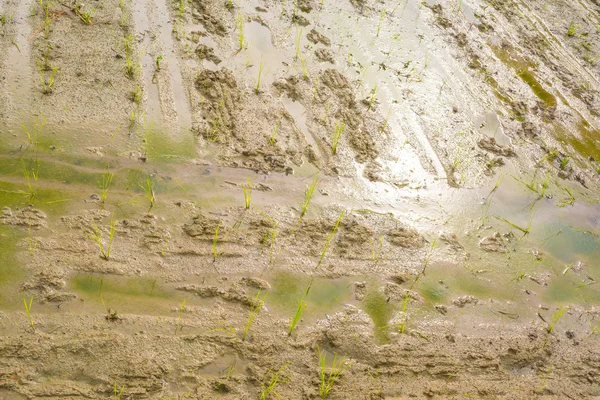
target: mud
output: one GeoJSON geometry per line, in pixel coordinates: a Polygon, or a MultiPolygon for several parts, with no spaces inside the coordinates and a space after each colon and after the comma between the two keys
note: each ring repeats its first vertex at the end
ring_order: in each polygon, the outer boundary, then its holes
{"type": "Polygon", "coordinates": [[[0,0],[0,398],[177,399],[321,398],[319,356],[324,354],[327,372],[341,356],[344,368],[328,399],[449,399],[591,399],[600,397],[598,236],[600,231],[598,30],[600,6],[596,1],[335,1],[111,0],[86,3],[0,0]],[[303,311],[294,329],[289,327],[299,306],[303,311]],[[277,375],[275,390],[264,394],[277,375]]]}

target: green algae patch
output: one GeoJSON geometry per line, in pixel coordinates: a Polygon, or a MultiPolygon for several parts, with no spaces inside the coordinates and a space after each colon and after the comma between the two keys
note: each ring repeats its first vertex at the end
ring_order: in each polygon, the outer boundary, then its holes
{"type": "Polygon", "coordinates": [[[19,292],[20,285],[24,279],[25,273],[20,264],[17,255],[18,250],[17,243],[25,235],[7,226],[0,225],[0,305],[3,307],[14,306],[20,303],[21,299],[19,292]]]}
{"type": "Polygon", "coordinates": [[[543,101],[546,107],[557,107],[557,100],[555,96],[545,89],[535,76],[531,69],[533,65],[507,48],[492,45],[491,48],[496,57],[506,65],[511,68],[514,69],[518,77],[531,88],[536,97],[543,101]]]}
{"type": "Polygon", "coordinates": [[[159,130],[147,129],[144,134],[145,150],[149,159],[153,161],[159,161],[172,163],[177,162],[183,162],[197,157],[195,140],[192,134],[183,134],[176,138],[168,136],[163,130],[159,130]]]}
{"type": "MultiPolygon", "coordinates": [[[[286,312],[290,312],[296,309],[299,300],[302,296],[311,279],[308,276],[286,272],[276,272],[271,281],[272,285],[272,289],[267,298],[266,303],[270,304],[286,312]]],[[[306,300],[308,304],[307,313],[314,309],[321,310],[329,310],[339,305],[350,297],[351,293],[351,282],[347,279],[336,279],[314,278],[312,285],[306,300]]]]}
{"type": "Polygon", "coordinates": [[[114,276],[85,275],[80,274],[73,276],[69,282],[69,289],[76,293],[89,304],[114,310],[120,313],[146,313],[152,315],[160,315],[169,313],[180,304],[185,295],[165,287],[154,278],[138,278],[114,276]]]}
{"type": "Polygon", "coordinates": [[[63,213],[67,210],[70,202],[68,194],[61,190],[49,188],[39,188],[35,186],[29,187],[29,186],[0,181],[0,208],[6,207],[15,208],[21,208],[31,204],[36,208],[38,208],[49,214],[55,215],[63,213]]]}
{"type": "Polygon", "coordinates": [[[28,174],[30,180],[35,180],[34,174],[38,180],[59,182],[69,184],[81,184],[85,185],[96,186],[98,181],[101,177],[101,173],[92,173],[80,170],[76,167],[65,164],[56,163],[43,159],[12,157],[2,157],[0,160],[0,175],[17,176],[27,179],[28,174]]]}
{"type": "Polygon", "coordinates": [[[370,317],[373,322],[375,330],[375,337],[379,343],[388,343],[389,339],[387,335],[387,331],[389,324],[389,322],[392,318],[396,310],[393,304],[390,303],[386,297],[381,291],[374,289],[369,289],[365,295],[363,302],[363,306],[365,311],[370,317]]]}

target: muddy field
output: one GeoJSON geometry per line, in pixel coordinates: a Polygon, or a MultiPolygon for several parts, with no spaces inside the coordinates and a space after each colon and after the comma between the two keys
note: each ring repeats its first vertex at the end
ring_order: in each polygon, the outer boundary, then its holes
{"type": "Polygon", "coordinates": [[[424,0],[90,0],[84,4],[54,0],[0,0],[0,399],[600,399],[600,268],[597,261],[600,256],[600,3],[596,0],[424,0]]]}

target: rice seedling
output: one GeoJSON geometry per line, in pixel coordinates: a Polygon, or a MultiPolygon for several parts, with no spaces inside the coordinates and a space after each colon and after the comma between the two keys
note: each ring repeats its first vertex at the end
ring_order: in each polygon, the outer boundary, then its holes
{"type": "Polygon", "coordinates": [[[28,244],[29,254],[32,255],[34,254],[37,248],[37,240],[33,240],[31,237],[31,224],[29,224],[28,229],[28,233],[27,240],[28,244]]]}
{"type": "Polygon", "coordinates": [[[244,27],[244,18],[242,14],[238,12],[238,15],[236,19],[236,26],[238,30],[238,51],[241,51],[244,47],[245,42],[244,27]]]}
{"type": "Polygon", "coordinates": [[[113,390],[115,400],[121,400],[124,390],[124,386],[121,387],[120,390],[117,388],[116,382],[114,385],[114,392],[113,390]]]}
{"type": "Polygon", "coordinates": [[[429,251],[425,258],[424,265],[423,269],[419,272],[411,284],[408,291],[406,292],[402,308],[402,322],[399,324],[398,329],[400,333],[404,333],[407,325],[408,319],[407,309],[410,298],[410,293],[414,288],[418,282],[421,276],[424,276],[432,256],[433,256],[435,248],[437,244],[437,238],[433,240],[433,241],[429,251]]]}
{"type": "Polygon", "coordinates": [[[378,89],[377,85],[375,85],[371,92],[371,95],[369,99],[368,111],[370,111],[375,103],[376,95],[378,89]]]}
{"type": "Polygon", "coordinates": [[[294,58],[296,61],[300,59],[301,55],[301,44],[302,32],[302,28],[300,28],[296,30],[295,41],[295,58],[294,58]]]}
{"type": "Polygon", "coordinates": [[[345,125],[344,126],[344,121],[338,121],[336,124],[334,131],[332,142],[332,152],[334,155],[337,153],[337,149],[339,142],[339,140],[343,133],[345,125]]]}
{"type": "Polygon", "coordinates": [[[255,297],[254,304],[251,310],[242,335],[242,341],[245,341],[248,335],[248,333],[256,318],[258,314],[262,308],[267,295],[261,296],[261,292],[260,289],[255,297]]]}
{"type": "Polygon", "coordinates": [[[383,124],[380,129],[380,133],[384,133],[387,128],[389,124],[389,120],[391,115],[392,108],[390,107],[387,112],[386,117],[383,124]]]}
{"type": "Polygon", "coordinates": [[[88,238],[94,242],[99,247],[100,253],[101,258],[107,261],[110,259],[111,251],[112,244],[116,233],[116,220],[113,218],[111,218],[109,229],[109,236],[106,244],[102,237],[102,233],[98,226],[94,224],[92,226],[92,233],[87,233],[88,238]]]}
{"type": "Polygon", "coordinates": [[[567,31],[567,36],[571,37],[575,36],[575,35],[580,28],[580,26],[579,25],[575,25],[575,22],[571,20],[568,28],[567,31]]]}
{"type": "Polygon", "coordinates": [[[331,105],[331,104],[329,101],[326,105],[325,109],[325,113],[323,121],[323,125],[327,125],[329,112],[331,105]]]}
{"type": "Polygon", "coordinates": [[[149,208],[147,212],[148,213],[150,213],[155,204],[156,199],[154,189],[154,184],[150,178],[147,178],[144,185],[140,185],[140,187],[144,192],[144,197],[148,200],[149,204],[149,208]]]}
{"type": "Polygon", "coordinates": [[[108,171],[103,174],[102,174],[101,178],[98,183],[101,190],[101,194],[100,196],[101,200],[101,204],[104,205],[106,201],[108,193],[114,177],[114,173],[108,172],[108,171]]]}
{"type": "Polygon", "coordinates": [[[178,9],[177,7],[179,17],[182,18],[185,12],[186,4],[186,0],[178,0],[178,9]]]}
{"type": "Polygon", "coordinates": [[[291,336],[293,332],[294,332],[296,328],[298,323],[302,317],[303,314],[308,304],[305,300],[310,286],[309,286],[302,297],[298,300],[298,305],[295,313],[293,317],[290,322],[288,333],[288,336],[291,336]]]}
{"type": "Polygon", "coordinates": [[[219,231],[221,224],[222,223],[219,223],[215,230],[213,237],[212,245],[212,249],[211,252],[213,256],[213,262],[216,262],[217,257],[220,256],[221,253],[218,252],[217,248],[219,237],[219,231]]]}
{"type": "Polygon", "coordinates": [[[233,373],[237,364],[237,359],[233,359],[232,361],[227,368],[220,372],[224,372],[223,379],[228,379],[233,373]]]}
{"type": "Polygon", "coordinates": [[[38,67],[39,78],[43,88],[42,91],[43,94],[52,94],[53,88],[58,70],[58,66],[54,66],[50,67],[51,71],[47,80],[44,72],[44,66],[38,61],[37,65],[38,67]]]}
{"type": "Polygon", "coordinates": [[[384,9],[380,12],[379,21],[378,23],[376,37],[380,37],[379,36],[383,22],[384,20],[387,15],[387,11],[384,9]]]}
{"type": "Polygon", "coordinates": [[[563,191],[567,194],[567,197],[561,199],[559,205],[558,203],[558,207],[562,208],[573,205],[576,201],[576,199],[573,193],[570,189],[566,187],[562,187],[563,191]]]}
{"type": "Polygon", "coordinates": [[[550,335],[551,335],[555,327],[562,317],[565,312],[566,312],[566,308],[565,307],[561,307],[554,313],[550,322],[546,330],[548,335],[547,336],[545,341],[543,347],[546,345],[550,335]]]}
{"type": "Polygon", "coordinates": [[[305,195],[304,200],[302,204],[301,214],[300,218],[303,218],[305,215],[311,202],[313,196],[317,186],[320,180],[318,176],[319,175],[315,175],[312,180],[310,184],[305,190],[305,195]]]}
{"type": "Polygon", "coordinates": [[[155,64],[155,68],[158,73],[161,69],[160,63],[163,59],[162,55],[160,55],[156,57],[155,64]]]}
{"type": "Polygon", "coordinates": [[[226,0],[225,7],[229,10],[231,11],[234,7],[234,5],[233,0],[226,0]]]}
{"type": "Polygon", "coordinates": [[[259,95],[260,91],[261,79],[264,67],[263,58],[262,54],[259,66],[258,76],[257,80],[257,84],[255,88],[255,93],[259,95]]]}
{"type": "Polygon", "coordinates": [[[301,65],[301,69],[303,77],[303,79],[308,80],[309,80],[310,74],[306,58],[307,57],[300,57],[301,65]]]}
{"type": "Polygon", "coordinates": [[[318,268],[321,264],[327,252],[331,242],[333,239],[341,222],[341,221],[345,214],[345,211],[342,211],[338,217],[331,231],[327,237],[318,263],[316,268],[318,268]]]}
{"type": "Polygon", "coordinates": [[[273,144],[276,142],[276,138],[279,131],[281,125],[281,121],[279,121],[274,128],[271,134],[270,141],[271,144],[273,144]]]}
{"type": "Polygon", "coordinates": [[[350,366],[345,357],[338,358],[337,354],[335,354],[330,368],[326,367],[327,360],[326,353],[319,348],[318,350],[320,383],[319,392],[321,398],[327,398],[334,386],[341,376],[350,366]]]}
{"type": "Polygon", "coordinates": [[[26,314],[29,321],[29,323],[32,329],[35,329],[35,326],[34,321],[31,315],[31,311],[32,307],[33,297],[31,297],[28,303],[24,297],[23,301],[26,314]]]}
{"type": "Polygon", "coordinates": [[[85,24],[90,25],[92,24],[92,18],[96,11],[95,9],[92,9],[88,11],[87,12],[83,10],[83,5],[81,4],[76,4],[74,8],[75,12],[79,17],[85,24]]]}
{"type": "Polygon", "coordinates": [[[261,390],[259,400],[268,400],[270,395],[273,394],[277,398],[281,398],[276,392],[275,390],[278,384],[287,382],[287,379],[282,378],[281,374],[286,367],[290,363],[285,363],[280,369],[272,373],[271,370],[267,371],[265,378],[261,386],[261,390]],[[269,374],[271,374],[269,379],[266,379],[269,374]]]}
{"type": "Polygon", "coordinates": [[[564,157],[563,157],[560,162],[560,169],[563,170],[564,170],[570,160],[570,157],[568,156],[564,157]]]}
{"type": "Polygon", "coordinates": [[[130,98],[135,104],[139,106],[141,104],[143,96],[143,92],[141,86],[136,82],[134,89],[130,93],[130,98]]]}
{"type": "Polygon", "coordinates": [[[380,235],[378,241],[378,246],[375,246],[375,243],[373,238],[371,238],[372,254],[371,259],[376,263],[380,262],[383,246],[383,235],[380,235]]]}
{"type": "MultiPolygon", "coordinates": [[[[184,299],[180,307],[179,306],[178,317],[175,329],[175,332],[176,334],[179,329],[180,331],[181,320],[182,315],[185,311],[186,299],[184,299]]],[[[181,327],[182,330],[184,328],[182,327],[181,327]]]]}
{"type": "Polygon", "coordinates": [[[242,186],[243,190],[244,198],[245,209],[250,209],[252,192],[252,184],[250,179],[248,176],[247,181],[247,183],[242,186]]]}
{"type": "Polygon", "coordinates": [[[502,217],[495,215],[493,217],[498,220],[504,222],[508,225],[522,232],[525,236],[530,233],[531,222],[531,218],[529,224],[527,227],[522,227],[517,225],[502,217]]]}
{"type": "Polygon", "coordinates": [[[488,217],[489,209],[492,203],[493,198],[500,185],[503,176],[504,175],[500,174],[497,179],[495,185],[485,199],[483,205],[481,222],[481,226],[484,226],[488,217]]]}

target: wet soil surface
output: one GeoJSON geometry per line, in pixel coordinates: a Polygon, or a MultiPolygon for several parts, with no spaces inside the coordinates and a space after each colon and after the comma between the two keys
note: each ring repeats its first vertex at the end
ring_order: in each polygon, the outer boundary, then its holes
{"type": "Polygon", "coordinates": [[[414,399],[600,399],[600,291],[599,287],[600,169],[599,25],[600,5],[595,0],[565,1],[302,0],[278,2],[269,0],[92,0],[83,4],[67,1],[0,0],[0,399],[214,399],[414,399]]]}

